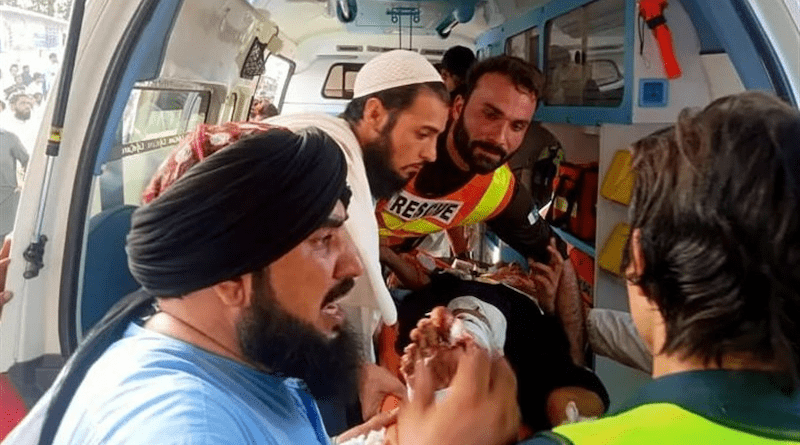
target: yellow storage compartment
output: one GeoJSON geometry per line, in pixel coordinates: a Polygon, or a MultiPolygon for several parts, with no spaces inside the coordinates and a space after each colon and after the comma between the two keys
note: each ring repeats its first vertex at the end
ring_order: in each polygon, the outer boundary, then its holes
{"type": "Polygon", "coordinates": [[[623,249],[625,248],[630,232],[630,226],[626,223],[621,223],[615,226],[611,234],[605,243],[598,257],[598,266],[603,269],[615,275],[622,276],[621,266],[623,249]]]}
{"type": "Polygon", "coordinates": [[[604,178],[600,193],[606,199],[625,205],[630,203],[635,176],[631,169],[631,153],[627,150],[619,150],[615,154],[611,164],[604,178]]]}

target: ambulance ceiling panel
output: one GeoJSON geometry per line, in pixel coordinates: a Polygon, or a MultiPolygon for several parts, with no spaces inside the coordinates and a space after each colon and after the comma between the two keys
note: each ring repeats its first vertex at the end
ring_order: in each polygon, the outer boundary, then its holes
{"type": "Polygon", "coordinates": [[[495,0],[427,0],[419,1],[349,0],[350,4],[355,3],[355,16],[351,22],[345,24],[337,18],[336,0],[319,1],[315,0],[250,0],[248,1],[268,19],[280,27],[281,36],[299,45],[308,38],[344,30],[354,34],[378,34],[403,35],[403,41],[407,44],[410,28],[412,35],[437,35],[436,29],[449,19],[455,17],[461,20],[453,27],[451,35],[456,35],[473,43],[476,37],[491,27],[499,25],[505,20],[495,0]]]}

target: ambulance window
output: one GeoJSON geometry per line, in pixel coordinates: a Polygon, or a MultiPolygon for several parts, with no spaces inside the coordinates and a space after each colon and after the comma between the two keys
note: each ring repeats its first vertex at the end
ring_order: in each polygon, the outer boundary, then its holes
{"type": "Polygon", "coordinates": [[[66,304],[70,313],[67,323],[74,326],[77,342],[94,325],[118,299],[139,288],[127,268],[127,258],[124,250],[125,240],[133,210],[142,205],[142,196],[153,175],[184,136],[206,121],[211,97],[210,90],[181,90],[147,86],[132,88],[108,152],[99,153],[100,168],[93,180],[90,206],[88,210],[77,292],[60,304],[66,304]]]}
{"type": "Polygon", "coordinates": [[[90,216],[102,210],[124,204],[140,205],[142,194],[150,179],[164,159],[186,134],[191,131],[199,124],[205,122],[210,100],[210,93],[206,91],[188,91],[141,88],[133,88],[117,130],[117,140],[102,168],[102,172],[95,184],[94,202],[90,216]]]}
{"type": "Polygon", "coordinates": [[[295,66],[294,62],[276,54],[269,54],[265,62],[265,69],[259,80],[253,99],[266,99],[280,110],[284,97],[288,81],[294,71],[295,66]]]}
{"type": "Polygon", "coordinates": [[[353,89],[356,76],[363,64],[355,63],[336,63],[330,68],[325,81],[322,96],[331,99],[351,99],[353,96],[353,89]]]}
{"type": "Polygon", "coordinates": [[[519,57],[539,67],[539,31],[536,26],[513,36],[506,41],[505,54],[508,55],[519,57]]]}
{"type": "Polygon", "coordinates": [[[548,88],[545,95],[545,102],[550,105],[572,105],[614,107],[621,105],[624,89],[624,74],[625,0],[598,0],[547,22],[546,28],[547,48],[545,56],[545,63],[548,88]]]}

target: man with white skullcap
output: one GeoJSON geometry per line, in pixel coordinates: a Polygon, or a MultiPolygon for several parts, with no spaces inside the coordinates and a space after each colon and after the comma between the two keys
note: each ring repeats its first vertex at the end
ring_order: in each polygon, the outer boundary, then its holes
{"type": "MultiPolygon", "coordinates": [[[[342,302],[342,307],[364,345],[367,362],[374,362],[373,336],[381,321],[389,326],[397,321],[396,309],[383,280],[379,258],[378,227],[375,220],[373,198],[387,197],[399,190],[427,163],[435,160],[437,136],[445,129],[450,98],[440,75],[430,62],[418,53],[405,50],[394,50],[379,55],[364,65],[357,75],[354,86],[354,97],[340,118],[322,114],[280,115],[266,121],[293,130],[313,126],[321,129],[334,139],[345,153],[348,165],[347,181],[353,193],[348,220],[344,226],[355,244],[365,270],[364,275],[356,280],[355,288],[342,302]]],[[[399,381],[378,366],[365,366],[360,393],[363,419],[378,412],[380,403],[386,393],[402,394],[406,390],[399,381]]]]}

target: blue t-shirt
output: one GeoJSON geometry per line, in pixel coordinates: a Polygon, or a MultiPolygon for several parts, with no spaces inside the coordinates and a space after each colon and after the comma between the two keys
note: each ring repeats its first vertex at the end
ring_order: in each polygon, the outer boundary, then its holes
{"type": "Polygon", "coordinates": [[[330,444],[315,401],[304,389],[303,383],[296,379],[278,378],[172,338],[147,330],[132,323],[121,339],[113,344],[91,367],[72,400],[55,437],[54,444],[282,444],[330,444]]]}

